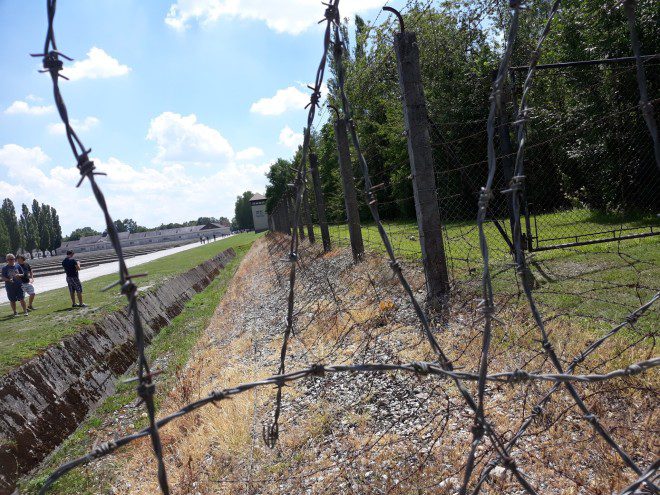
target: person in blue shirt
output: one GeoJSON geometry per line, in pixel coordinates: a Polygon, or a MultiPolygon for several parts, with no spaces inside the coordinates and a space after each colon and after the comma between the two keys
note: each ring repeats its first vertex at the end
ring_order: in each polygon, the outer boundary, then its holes
{"type": "Polygon", "coordinates": [[[22,278],[24,274],[22,269],[16,262],[15,254],[9,253],[6,256],[6,260],[7,264],[2,268],[1,275],[2,279],[5,283],[5,287],[10,305],[13,311],[13,316],[18,316],[16,309],[16,302],[19,301],[23,310],[25,316],[29,315],[24,298],[24,293],[22,289],[22,278]]]}
{"type": "Polygon", "coordinates": [[[67,284],[68,286],[73,308],[78,307],[86,307],[86,304],[83,303],[82,290],[83,292],[82,285],[79,278],[78,273],[80,269],[80,265],[79,261],[73,258],[74,252],[70,250],[66,252],[67,256],[62,262],[62,265],[65,271],[67,284]],[[75,296],[77,294],[78,304],[76,304],[75,296]]]}

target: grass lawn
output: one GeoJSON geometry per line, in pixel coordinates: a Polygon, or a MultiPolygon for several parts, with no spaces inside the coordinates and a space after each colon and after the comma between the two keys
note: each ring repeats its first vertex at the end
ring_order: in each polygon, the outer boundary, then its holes
{"type": "MultiPolygon", "coordinates": [[[[590,326],[595,319],[605,326],[620,321],[629,312],[648,300],[660,289],[660,236],[642,238],[530,253],[528,257],[536,288],[535,294],[547,317],[564,314],[573,318],[581,318],[590,326]]],[[[482,271],[482,261],[476,225],[473,221],[445,225],[445,243],[451,279],[470,297],[480,297],[480,279],[482,271]]],[[[569,232],[594,232],[610,230],[621,225],[621,219],[584,210],[573,210],[566,212],[537,215],[536,220],[540,235],[546,238],[565,235],[569,232]]],[[[488,223],[485,229],[489,247],[495,297],[501,299],[518,294],[519,289],[512,267],[512,260],[508,246],[492,223],[488,223]]],[[[422,262],[416,222],[392,222],[384,224],[398,258],[412,262],[422,262]]],[[[378,232],[374,224],[363,224],[362,230],[366,250],[385,252],[378,232]]],[[[349,245],[348,228],[344,225],[332,225],[329,230],[333,247],[349,245]]],[[[636,218],[623,222],[624,227],[636,227],[653,224],[660,227],[660,222],[656,217],[636,218]]],[[[316,228],[318,239],[321,234],[316,228]]],[[[653,323],[648,317],[645,322],[653,323]]]]}
{"type": "MultiPolygon", "coordinates": [[[[178,316],[154,338],[147,350],[148,359],[153,363],[157,358],[166,358],[166,366],[157,366],[164,372],[156,379],[157,387],[156,400],[158,406],[172,387],[177,374],[188,360],[191,351],[203,330],[207,327],[231,280],[241,261],[256,237],[254,234],[241,234],[241,238],[232,245],[237,255],[204,291],[194,296],[186,305],[182,313],[178,316]]],[[[29,480],[19,484],[20,493],[36,494],[49,474],[62,463],[87,453],[93,448],[93,443],[100,429],[104,432],[109,428],[103,426],[111,419],[113,414],[124,406],[133,402],[136,397],[135,384],[121,382],[116,393],[106,399],[102,405],[88,418],[81,425],[44,464],[40,471],[29,480]]],[[[61,479],[49,490],[49,494],[68,494],[89,495],[107,492],[108,487],[99,485],[98,477],[91,474],[84,468],[74,470],[61,479]]],[[[133,425],[136,429],[147,425],[147,420],[138,414],[133,425]]],[[[106,469],[113,469],[113,463],[122,461],[113,455],[105,466],[106,469]]],[[[213,243],[197,249],[210,249],[213,243]]],[[[213,255],[215,251],[206,251],[211,253],[204,260],[213,255]]],[[[111,434],[101,433],[103,439],[111,434]]],[[[143,408],[139,408],[139,413],[143,413],[143,408]]]]}
{"type": "MultiPolygon", "coordinates": [[[[104,292],[100,290],[117,280],[117,275],[106,275],[84,283],[84,299],[89,308],[72,308],[67,287],[38,294],[34,302],[36,309],[29,317],[12,318],[9,305],[2,306],[7,315],[0,316],[0,375],[39,353],[49,346],[58,342],[64,337],[80,331],[81,327],[98,319],[105,313],[121,307],[126,304],[126,299],[114,289],[104,292]]],[[[230,247],[236,248],[250,246],[257,236],[253,233],[243,233],[152,261],[132,268],[131,273],[147,272],[148,276],[136,280],[139,286],[144,288],[160,284],[169,277],[182,273],[198,265],[230,247]]]]}

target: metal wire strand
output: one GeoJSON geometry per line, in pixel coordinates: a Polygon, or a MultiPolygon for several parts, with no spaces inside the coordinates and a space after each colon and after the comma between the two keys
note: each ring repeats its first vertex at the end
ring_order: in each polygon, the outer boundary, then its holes
{"type": "MultiPolygon", "coordinates": [[[[137,375],[137,394],[145,404],[150,425],[148,431],[151,438],[154,454],[157,460],[159,485],[163,494],[170,495],[163,455],[162,444],[155,419],[155,408],[154,399],[155,387],[149,365],[145,353],[145,342],[144,331],[137,304],[137,288],[127,268],[117,230],[110,215],[105,198],[96,181],[96,175],[105,175],[95,171],[95,166],[89,158],[90,150],[86,149],[71,126],[66,107],[59,86],[60,72],[63,68],[61,57],[72,60],[58,52],[54,33],[54,21],[56,10],[56,0],[47,0],[48,28],[43,53],[31,55],[43,57],[43,72],[48,72],[51,77],[56,107],[65,127],[66,136],[77,163],[81,178],[77,185],[78,187],[85,179],[89,180],[93,193],[103,213],[108,236],[117,256],[119,267],[119,279],[116,284],[128,300],[128,313],[132,315],[136,349],[138,358],[137,375]]],[[[59,478],[55,472],[43,486],[39,493],[45,493],[49,486],[59,478]]]]}

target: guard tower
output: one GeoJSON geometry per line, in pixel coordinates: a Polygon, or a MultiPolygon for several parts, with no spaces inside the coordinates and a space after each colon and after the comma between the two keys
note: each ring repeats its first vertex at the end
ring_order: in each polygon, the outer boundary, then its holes
{"type": "Polygon", "coordinates": [[[258,193],[255,193],[250,200],[254,225],[255,234],[269,229],[268,222],[268,218],[266,212],[266,197],[258,193]]]}

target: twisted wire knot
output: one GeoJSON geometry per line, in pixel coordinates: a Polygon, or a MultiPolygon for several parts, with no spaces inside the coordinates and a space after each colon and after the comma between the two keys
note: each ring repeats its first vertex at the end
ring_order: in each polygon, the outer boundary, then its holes
{"type": "Polygon", "coordinates": [[[515,470],[517,468],[515,460],[508,456],[506,456],[502,458],[502,465],[506,468],[511,470],[515,470]]]}
{"type": "Polygon", "coordinates": [[[477,439],[481,439],[483,437],[485,433],[485,429],[482,423],[480,422],[472,426],[471,431],[473,435],[473,438],[477,439]]]}
{"type": "Polygon", "coordinates": [[[636,364],[635,364],[628,366],[625,370],[625,374],[628,375],[633,375],[639,373],[643,371],[643,369],[640,365],[636,364]]]}
{"type": "Polygon", "coordinates": [[[635,324],[638,320],[640,316],[640,314],[638,313],[632,313],[625,318],[626,323],[631,325],[635,324]]]}
{"type": "Polygon", "coordinates": [[[573,359],[572,364],[574,366],[583,362],[586,358],[587,357],[583,354],[585,353],[580,353],[573,359]]]}
{"type": "Polygon", "coordinates": [[[536,416],[540,415],[543,411],[543,410],[542,406],[538,405],[535,405],[532,409],[532,414],[536,416]]]}
{"type": "Polygon", "coordinates": [[[595,414],[591,413],[584,416],[584,419],[593,425],[596,425],[598,422],[598,420],[595,414]]]}
{"type": "Polygon", "coordinates": [[[524,175],[517,175],[512,177],[509,183],[509,187],[501,192],[504,193],[510,193],[515,192],[522,191],[523,187],[524,187],[525,177],[524,175]]]}
{"type": "Polygon", "coordinates": [[[411,365],[415,372],[419,374],[426,375],[428,375],[431,371],[428,363],[418,362],[412,362],[411,365]]]}
{"type": "Polygon", "coordinates": [[[90,454],[90,458],[96,459],[107,455],[113,451],[118,445],[113,441],[109,441],[102,444],[96,447],[90,454]]]}
{"type": "Polygon", "coordinates": [[[389,264],[393,271],[399,273],[401,272],[401,268],[400,264],[398,260],[393,260],[389,262],[389,264]]]}
{"type": "Polygon", "coordinates": [[[279,427],[277,423],[273,423],[270,427],[263,427],[262,433],[262,437],[265,443],[269,448],[273,449],[276,445],[279,434],[279,427]]]}
{"type": "Polygon", "coordinates": [[[95,167],[94,162],[88,159],[89,158],[86,152],[79,156],[77,167],[82,177],[86,177],[94,173],[95,167]]]}
{"type": "Polygon", "coordinates": [[[311,365],[310,370],[310,374],[314,376],[324,376],[325,374],[325,368],[323,364],[317,364],[319,363],[311,365]]]}
{"type": "Polygon", "coordinates": [[[487,208],[490,201],[493,197],[493,193],[491,189],[486,187],[482,187],[480,191],[478,202],[478,206],[480,210],[484,210],[487,208]]]}
{"type": "Polygon", "coordinates": [[[227,393],[223,391],[214,391],[210,393],[210,397],[215,401],[223,400],[227,397],[227,393]]]}
{"type": "Polygon", "coordinates": [[[336,6],[331,3],[330,4],[322,3],[327,7],[325,11],[324,16],[325,20],[326,20],[333,23],[339,23],[339,12],[336,6]]]}
{"type": "Polygon", "coordinates": [[[44,55],[43,60],[43,68],[52,73],[57,73],[63,69],[63,61],[59,59],[59,54],[55,51],[51,51],[44,55]]]}
{"type": "Polygon", "coordinates": [[[151,382],[141,382],[137,387],[137,393],[140,398],[145,402],[152,398],[155,392],[155,384],[151,382]]]}
{"type": "Polygon", "coordinates": [[[547,340],[546,340],[542,342],[542,348],[548,352],[553,351],[553,347],[551,342],[547,340]]]}
{"type": "Polygon", "coordinates": [[[126,295],[134,295],[137,290],[137,286],[130,280],[128,280],[122,285],[121,290],[121,294],[126,295]]]}
{"type": "Polygon", "coordinates": [[[518,382],[526,380],[529,376],[529,375],[526,371],[518,369],[515,369],[509,376],[508,382],[518,382]]]}

